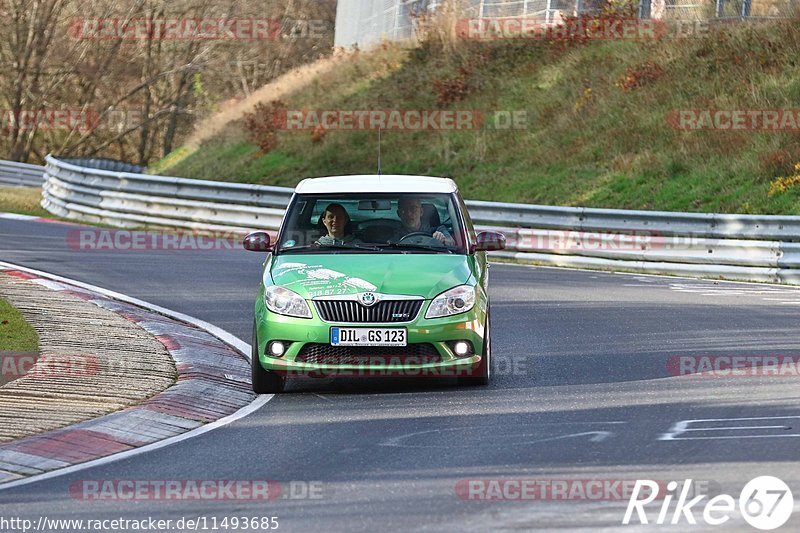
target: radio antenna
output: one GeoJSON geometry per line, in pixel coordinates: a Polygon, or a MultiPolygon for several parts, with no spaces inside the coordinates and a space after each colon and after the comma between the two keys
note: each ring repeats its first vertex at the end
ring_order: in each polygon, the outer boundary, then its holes
{"type": "Polygon", "coordinates": [[[381,129],[379,126],[378,131],[378,168],[377,172],[378,176],[381,176],[382,172],[381,151],[381,129]]]}

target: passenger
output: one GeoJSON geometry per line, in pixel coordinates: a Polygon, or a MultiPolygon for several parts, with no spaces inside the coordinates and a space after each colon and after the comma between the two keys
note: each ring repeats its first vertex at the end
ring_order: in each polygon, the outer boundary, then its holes
{"type": "Polygon", "coordinates": [[[349,230],[350,218],[345,208],[341,204],[333,203],[327,206],[321,217],[321,221],[327,230],[327,234],[319,238],[314,244],[325,246],[330,246],[361,243],[353,235],[345,233],[349,230]]]}

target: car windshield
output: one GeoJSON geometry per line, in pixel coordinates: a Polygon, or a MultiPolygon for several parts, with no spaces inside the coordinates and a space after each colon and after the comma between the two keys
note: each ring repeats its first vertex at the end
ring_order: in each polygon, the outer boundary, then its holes
{"type": "Polygon", "coordinates": [[[425,253],[464,254],[466,249],[462,223],[458,211],[458,202],[453,194],[375,194],[360,193],[354,194],[296,195],[288,210],[285,223],[279,237],[278,253],[425,253]]]}

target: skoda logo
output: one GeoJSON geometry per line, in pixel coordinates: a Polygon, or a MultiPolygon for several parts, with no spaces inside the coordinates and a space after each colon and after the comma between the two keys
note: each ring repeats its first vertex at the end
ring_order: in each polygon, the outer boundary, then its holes
{"type": "Polygon", "coordinates": [[[366,292],[359,295],[359,300],[361,304],[367,307],[374,305],[377,301],[375,294],[370,292],[366,292]]]}

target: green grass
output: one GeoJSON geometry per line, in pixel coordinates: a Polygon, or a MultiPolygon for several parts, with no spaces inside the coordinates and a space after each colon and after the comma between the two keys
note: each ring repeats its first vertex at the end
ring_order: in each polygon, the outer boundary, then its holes
{"type": "MultiPolygon", "coordinates": [[[[436,81],[455,79],[461,67],[468,68],[466,99],[446,105],[451,109],[526,110],[529,123],[525,129],[458,132],[385,132],[383,142],[383,173],[454,175],[465,197],[472,199],[597,207],[714,212],[800,214],[800,191],[794,189],[769,197],[770,180],[791,174],[794,164],[800,161],[800,136],[795,132],[709,131],[679,132],[668,125],[667,116],[676,109],[796,109],[800,105],[800,20],[786,20],[774,23],[722,25],[701,38],[648,41],[598,41],[579,46],[538,41],[460,42],[454,48],[430,42],[411,49],[388,45],[357,56],[332,73],[286,99],[289,109],[437,109],[436,81]],[[640,84],[626,90],[622,82],[634,75],[640,84]],[[646,75],[652,65],[658,66],[654,76],[646,75]]],[[[316,143],[309,132],[279,132],[277,148],[263,155],[237,121],[192,153],[163,161],[158,170],[164,174],[205,179],[292,186],[307,176],[373,173],[376,167],[376,134],[372,132],[329,132],[316,143]]]]}
{"type": "MultiPolygon", "coordinates": [[[[68,222],[74,222],[74,220],[52,214],[41,207],[39,203],[42,197],[42,191],[38,188],[16,187],[0,187],[0,212],[20,214],[41,217],[68,222]]],[[[81,224],[95,227],[106,228],[118,228],[115,226],[97,222],[81,222],[81,224]]],[[[144,229],[138,227],[128,228],[129,229],[144,229]]]]}
{"type": "Polygon", "coordinates": [[[4,351],[34,353],[38,352],[38,336],[35,330],[29,325],[25,321],[20,312],[5,300],[0,297],[0,351],[4,351]]]}
{"type": "Polygon", "coordinates": [[[41,189],[37,188],[9,187],[0,187],[0,212],[32,215],[33,216],[52,216],[39,205],[41,198],[41,189]]]}

